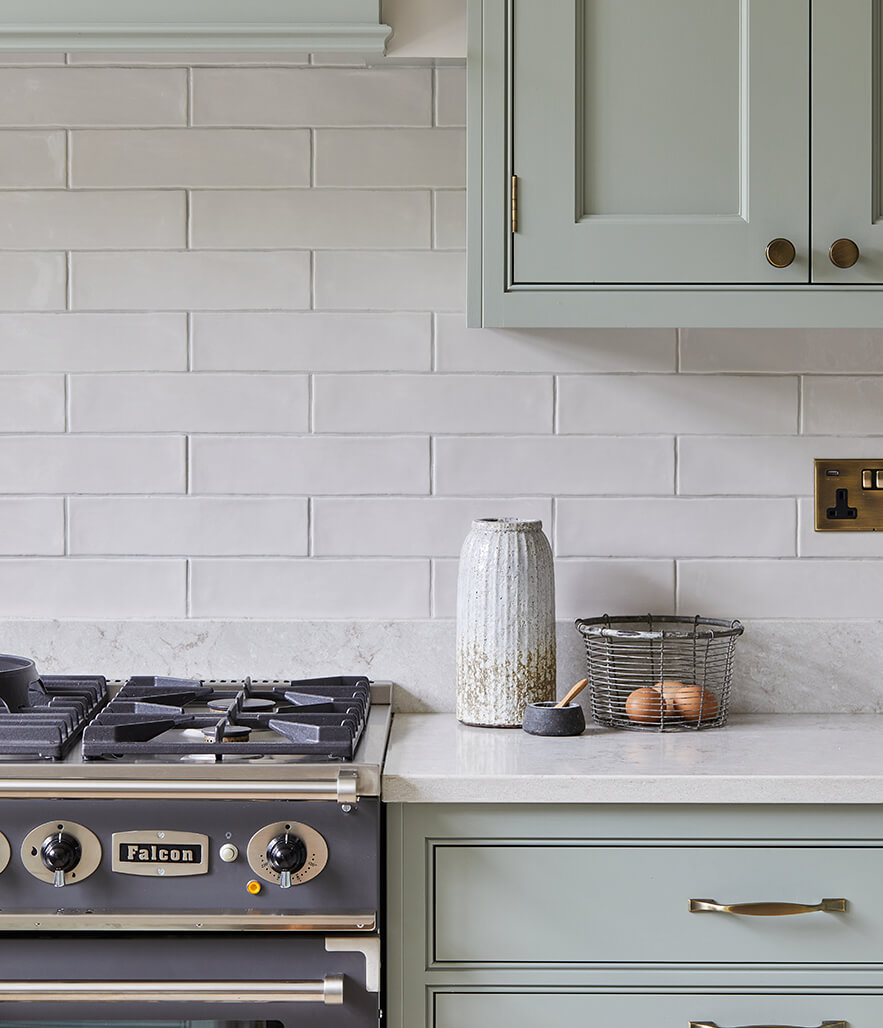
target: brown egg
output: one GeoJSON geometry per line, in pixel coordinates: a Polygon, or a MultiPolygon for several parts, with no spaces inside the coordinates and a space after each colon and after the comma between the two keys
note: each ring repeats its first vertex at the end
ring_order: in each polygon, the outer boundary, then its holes
{"type": "Polygon", "coordinates": [[[675,694],[685,687],[683,682],[671,680],[672,681],[664,681],[654,684],[651,688],[662,696],[664,703],[666,716],[672,716],[676,715],[675,694]]]}
{"type": "Polygon", "coordinates": [[[719,708],[718,702],[714,694],[697,685],[685,685],[674,694],[674,703],[677,710],[686,721],[707,721],[712,720],[718,716],[719,708]]]}
{"type": "Polygon", "coordinates": [[[632,691],[627,698],[625,706],[626,713],[630,720],[637,723],[655,723],[661,720],[663,712],[663,698],[657,690],[649,687],[643,687],[632,691]]]}

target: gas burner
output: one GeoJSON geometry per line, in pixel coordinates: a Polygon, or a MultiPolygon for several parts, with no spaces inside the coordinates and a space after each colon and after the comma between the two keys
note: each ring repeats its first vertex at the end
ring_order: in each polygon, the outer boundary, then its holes
{"type": "Polygon", "coordinates": [[[121,756],[150,757],[158,755],[225,758],[270,755],[308,756],[321,760],[351,760],[365,725],[370,704],[370,683],[365,677],[339,677],[281,682],[215,682],[142,676],[131,678],[82,734],[84,759],[107,759],[121,756]]]}
{"type": "Polygon", "coordinates": [[[0,700],[0,758],[24,760],[61,760],[70,752],[79,739],[85,725],[107,701],[107,682],[103,676],[43,676],[30,682],[27,692],[27,702],[11,702],[5,697],[0,700]]]}

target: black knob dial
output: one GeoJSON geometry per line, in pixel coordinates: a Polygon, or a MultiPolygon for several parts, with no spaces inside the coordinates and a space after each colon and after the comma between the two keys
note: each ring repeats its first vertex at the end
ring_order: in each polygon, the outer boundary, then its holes
{"type": "Polygon", "coordinates": [[[303,867],[307,859],[307,849],[302,839],[288,831],[271,840],[266,851],[267,859],[271,868],[280,874],[284,872],[295,873],[303,867]]]}
{"type": "Polygon", "coordinates": [[[53,872],[70,872],[76,867],[81,858],[82,852],[80,844],[76,838],[66,833],[59,832],[46,838],[42,844],[40,854],[43,863],[47,869],[53,872]]]}

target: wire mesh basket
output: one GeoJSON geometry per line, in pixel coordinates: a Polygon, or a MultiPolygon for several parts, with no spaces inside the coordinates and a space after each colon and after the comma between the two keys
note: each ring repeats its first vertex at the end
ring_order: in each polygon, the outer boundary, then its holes
{"type": "Polygon", "coordinates": [[[726,723],[735,643],[744,630],[741,622],[695,617],[649,615],[615,617],[606,615],[574,622],[585,640],[590,697],[594,722],[605,726],[638,731],[681,731],[720,727],[726,723]]]}

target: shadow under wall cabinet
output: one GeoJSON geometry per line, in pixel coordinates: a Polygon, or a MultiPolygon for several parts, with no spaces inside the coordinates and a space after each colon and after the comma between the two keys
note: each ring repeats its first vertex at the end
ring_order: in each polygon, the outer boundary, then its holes
{"type": "Polygon", "coordinates": [[[469,324],[476,326],[883,326],[883,0],[514,0],[469,0],[468,188],[469,192],[469,324]]]}
{"type": "Polygon", "coordinates": [[[552,1025],[604,1025],[608,1028],[697,1028],[763,1025],[877,1028],[883,1017],[883,813],[878,806],[735,806],[430,805],[408,804],[388,806],[388,1011],[391,1028],[548,1028],[552,1025]]]}

